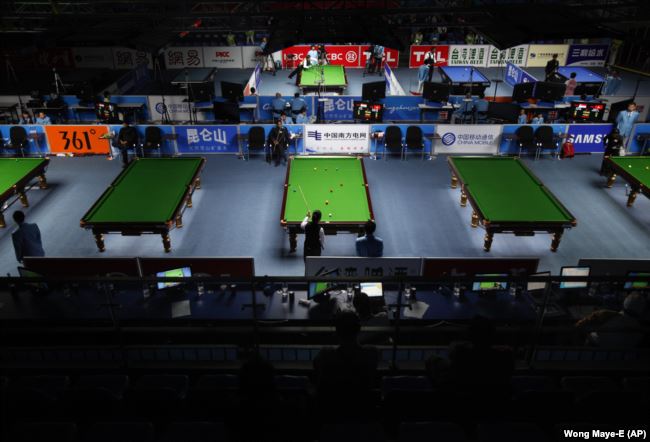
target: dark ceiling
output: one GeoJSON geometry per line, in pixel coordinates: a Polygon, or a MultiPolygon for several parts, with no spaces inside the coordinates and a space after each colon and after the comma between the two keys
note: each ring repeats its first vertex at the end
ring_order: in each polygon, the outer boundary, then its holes
{"type": "Polygon", "coordinates": [[[301,41],[354,42],[368,41],[379,42],[401,49],[404,42],[397,37],[401,29],[430,26],[432,16],[438,25],[471,28],[481,33],[497,46],[504,47],[535,40],[594,37],[624,37],[629,30],[647,26],[650,21],[650,0],[526,1],[435,0],[415,1],[243,1],[222,2],[177,0],[98,0],[74,1],[38,0],[2,1],[0,24],[3,47],[32,47],[117,45],[152,51],[181,41],[180,33],[189,32],[183,39],[194,43],[229,30],[273,30],[272,46],[277,47],[301,41]]]}

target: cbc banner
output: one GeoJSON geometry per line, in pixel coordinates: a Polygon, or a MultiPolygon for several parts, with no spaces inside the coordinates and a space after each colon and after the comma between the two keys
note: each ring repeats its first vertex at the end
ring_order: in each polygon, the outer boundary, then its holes
{"type": "Polygon", "coordinates": [[[369,154],[369,125],[362,125],[338,124],[334,125],[316,124],[305,125],[304,131],[305,153],[308,154],[369,154]]]}

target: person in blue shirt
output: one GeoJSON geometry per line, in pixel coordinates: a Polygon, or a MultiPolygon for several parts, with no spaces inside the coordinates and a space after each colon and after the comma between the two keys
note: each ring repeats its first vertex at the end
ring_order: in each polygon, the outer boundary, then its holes
{"type": "Polygon", "coordinates": [[[51,119],[43,112],[39,112],[36,117],[35,122],[36,124],[47,125],[52,124],[51,119]]]}
{"type": "Polygon", "coordinates": [[[299,114],[295,117],[295,123],[298,124],[307,124],[311,121],[309,121],[309,117],[307,115],[307,109],[303,108],[299,114]]]}
{"type": "Polygon", "coordinates": [[[639,113],[636,109],[636,103],[632,102],[633,103],[628,104],[627,110],[621,111],[618,115],[616,119],[617,128],[623,137],[626,146],[629,137],[632,131],[634,124],[638,121],[639,113]]]}
{"type": "Polygon", "coordinates": [[[373,73],[376,71],[381,74],[381,66],[382,60],[384,56],[384,47],[380,45],[374,45],[373,51],[371,55],[372,61],[370,66],[369,73],[373,73]]]}
{"type": "Polygon", "coordinates": [[[310,49],[307,54],[311,59],[314,63],[318,60],[319,56],[318,58],[319,53],[315,45],[312,45],[310,49]]]}
{"type": "Polygon", "coordinates": [[[518,124],[527,124],[527,120],[528,120],[527,116],[526,111],[525,109],[521,109],[517,121],[518,124]]]}
{"type": "Polygon", "coordinates": [[[618,72],[614,70],[610,72],[605,76],[605,82],[603,86],[601,91],[601,95],[615,95],[620,87],[622,80],[618,72]]]}
{"type": "Polygon", "coordinates": [[[364,257],[381,257],[383,254],[383,241],[380,237],[375,237],[374,233],[376,229],[376,224],[370,220],[365,223],[365,236],[361,237],[356,240],[356,248],[357,256],[364,257]]]}
{"type": "Polygon", "coordinates": [[[477,122],[485,122],[487,119],[487,113],[489,104],[485,97],[483,93],[478,94],[478,99],[474,103],[474,109],[476,113],[477,122]]]}
{"type": "Polygon", "coordinates": [[[28,112],[22,112],[21,117],[19,121],[19,124],[32,124],[34,123],[32,118],[31,117],[28,112]]]}
{"type": "Polygon", "coordinates": [[[305,101],[301,98],[299,93],[297,92],[296,92],[293,99],[292,99],[290,103],[291,109],[291,114],[294,119],[295,119],[300,112],[307,106],[305,101]]]}
{"type": "Polygon", "coordinates": [[[275,122],[280,118],[282,114],[285,110],[287,104],[286,100],[283,99],[281,94],[278,91],[271,103],[271,108],[273,120],[275,122]]]}
{"type": "Polygon", "coordinates": [[[424,83],[428,80],[431,62],[427,59],[418,69],[418,89],[417,93],[422,95],[424,83]]]}
{"type": "Polygon", "coordinates": [[[536,116],[532,118],[531,123],[531,124],[536,125],[544,124],[544,119],[542,115],[543,114],[537,114],[536,116]]]}
{"type": "Polygon", "coordinates": [[[18,226],[18,229],[12,233],[12,239],[15,251],[16,259],[22,263],[25,256],[44,256],[45,254],[42,244],[40,230],[36,224],[32,223],[25,223],[25,215],[22,211],[18,210],[13,213],[13,218],[18,226]]]}

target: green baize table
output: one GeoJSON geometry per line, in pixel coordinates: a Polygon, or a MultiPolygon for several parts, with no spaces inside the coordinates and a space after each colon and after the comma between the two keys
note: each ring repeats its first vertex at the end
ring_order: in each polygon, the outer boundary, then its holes
{"type": "Polygon", "coordinates": [[[0,228],[6,227],[3,211],[12,204],[15,199],[11,200],[16,196],[24,207],[28,207],[29,203],[27,198],[26,191],[32,187],[30,184],[34,178],[38,177],[39,183],[39,187],[43,189],[47,188],[47,184],[45,172],[49,164],[49,158],[2,158],[0,161],[0,228]]]}
{"type": "Polygon", "coordinates": [[[334,91],[341,92],[346,88],[348,83],[345,68],[339,65],[325,65],[321,66],[317,65],[301,71],[299,75],[298,86],[305,92],[321,89],[327,91],[334,91]]]}
{"type": "Polygon", "coordinates": [[[621,176],[621,178],[628,182],[630,189],[627,204],[628,208],[632,206],[638,194],[641,193],[650,199],[650,156],[625,156],[623,157],[609,157],[605,160],[609,163],[611,173],[608,178],[607,187],[611,188],[615,181],[617,175],[621,176]]]}

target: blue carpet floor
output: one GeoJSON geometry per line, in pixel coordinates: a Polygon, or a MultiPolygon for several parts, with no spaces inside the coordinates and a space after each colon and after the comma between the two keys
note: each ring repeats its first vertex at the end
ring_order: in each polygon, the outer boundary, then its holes
{"type": "MultiPolygon", "coordinates": [[[[540,269],[558,272],[562,265],[575,265],[579,258],[650,258],[650,200],[640,195],[633,208],[626,208],[625,183],[619,179],[612,189],[605,189],[605,179],[597,174],[602,157],[594,155],[561,161],[545,159],[526,162],[578,219],[578,226],[565,232],[557,254],[549,251],[551,236],[546,234],[524,237],[496,234],[491,253],[482,251],[483,230],[470,228],[471,209],[459,207],[459,189],[450,189],[448,168],[444,157],[424,162],[415,157],[403,162],[396,159],[387,161],[365,160],[370,190],[378,226],[377,234],[385,240],[385,256],[496,257],[540,257],[540,269]]],[[[299,254],[288,255],[288,237],[279,224],[285,168],[270,166],[258,157],[246,162],[230,157],[210,155],[203,175],[203,187],[195,193],[194,205],[184,216],[184,227],[171,232],[172,256],[254,256],[257,275],[301,275],[304,269],[301,250],[303,237],[299,237],[299,254]]],[[[55,158],[51,162],[47,175],[50,188],[46,190],[33,189],[28,194],[31,205],[26,211],[29,221],[36,222],[41,228],[46,253],[50,256],[164,256],[160,235],[145,235],[138,237],[106,236],[106,253],[99,254],[91,232],[79,227],[79,220],[120,171],[119,161],[108,161],[101,157],[77,158],[55,158]]],[[[11,241],[11,215],[17,204],[4,212],[10,227],[0,230],[0,272],[16,274],[16,264],[11,241]]],[[[354,254],[354,236],[349,234],[327,236],[325,254],[333,256],[349,256],[354,254]]]]}

